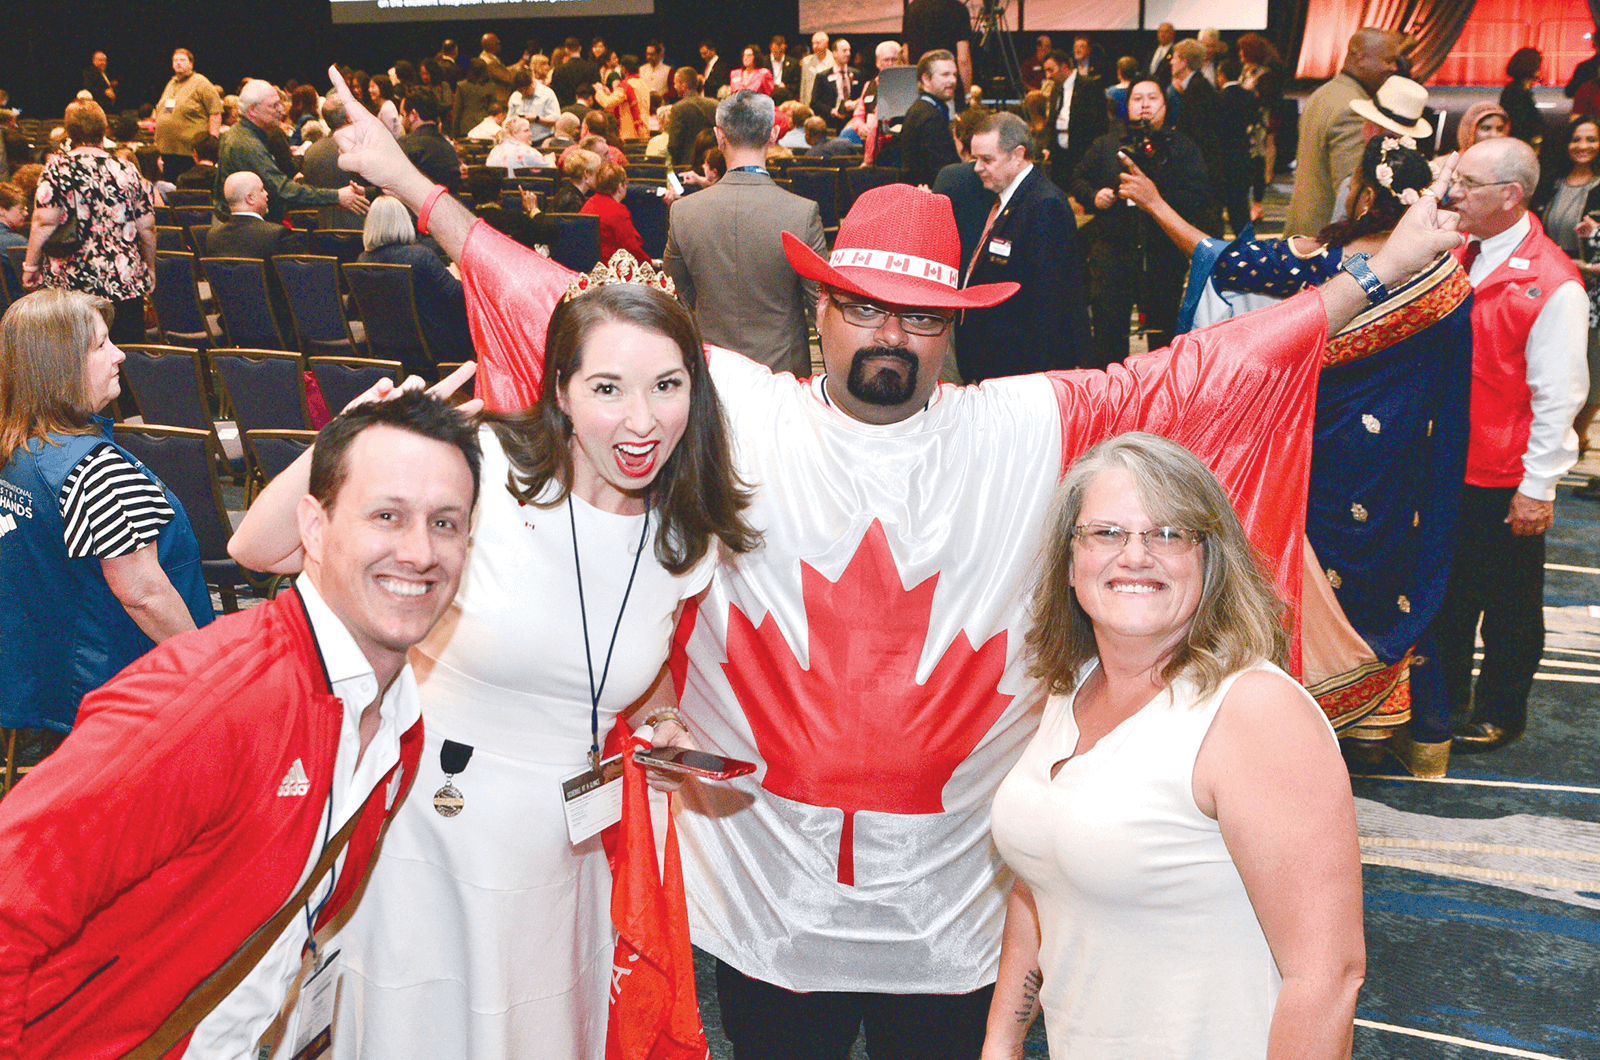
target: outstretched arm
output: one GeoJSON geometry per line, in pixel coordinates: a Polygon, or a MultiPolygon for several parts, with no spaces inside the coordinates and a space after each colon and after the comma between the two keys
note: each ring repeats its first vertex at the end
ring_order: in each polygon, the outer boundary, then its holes
{"type": "MultiPolygon", "coordinates": [[[[420,215],[437,187],[408,159],[388,128],[357,100],[336,68],[330,68],[329,74],[335,92],[341,99],[352,122],[333,134],[340,150],[338,161],[341,169],[359,174],[369,183],[398,198],[415,214],[420,215]]],[[[429,213],[427,230],[453,260],[459,261],[468,231],[476,219],[461,203],[446,193],[437,196],[429,213]]]]}

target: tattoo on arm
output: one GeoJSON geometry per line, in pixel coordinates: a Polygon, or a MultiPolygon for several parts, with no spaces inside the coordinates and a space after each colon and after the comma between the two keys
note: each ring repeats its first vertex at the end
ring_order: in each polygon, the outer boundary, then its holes
{"type": "Polygon", "coordinates": [[[1039,1006],[1038,996],[1042,983],[1042,972],[1036,968],[1028,972],[1024,979],[1022,1005],[1015,1011],[1018,1023],[1024,1025],[1031,1024],[1038,1012],[1039,1006]]]}

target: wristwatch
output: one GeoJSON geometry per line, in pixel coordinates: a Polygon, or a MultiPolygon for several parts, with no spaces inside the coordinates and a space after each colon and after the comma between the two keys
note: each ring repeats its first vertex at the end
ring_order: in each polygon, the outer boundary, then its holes
{"type": "Polygon", "coordinates": [[[1355,253],[1345,257],[1339,268],[1353,277],[1367,295],[1369,304],[1376,305],[1384,301],[1389,297],[1389,293],[1368,264],[1369,255],[1365,253],[1355,253]]]}

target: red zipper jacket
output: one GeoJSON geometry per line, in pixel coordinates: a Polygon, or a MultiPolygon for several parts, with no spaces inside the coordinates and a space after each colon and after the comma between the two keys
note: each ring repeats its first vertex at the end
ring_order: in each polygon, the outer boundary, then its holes
{"type": "MultiPolygon", "coordinates": [[[[0,803],[0,1054],[0,1060],[118,1057],[148,1037],[182,1001],[290,898],[323,831],[323,811],[337,752],[343,706],[333,694],[300,597],[289,590],[274,601],[164,642],[83,701],[74,733],[0,803]],[[295,761],[300,762],[309,784],[282,784],[295,761]]],[[[420,720],[401,736],[400,762],[368,795],[321,925],[347,904],[373,853],[384,819],[395,810],[416,775],[424,728],[420,720]]],[[[168,1055],[183,1055],[186,1039],[168,1055]]]]}

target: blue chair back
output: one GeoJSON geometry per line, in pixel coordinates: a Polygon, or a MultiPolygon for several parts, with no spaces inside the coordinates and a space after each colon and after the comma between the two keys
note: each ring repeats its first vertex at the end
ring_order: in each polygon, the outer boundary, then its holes
{"type": "Polygon", "coordinates": [[[212,200],[212,192],[208,189],[177,188],[165,194],[168,207],[209,207],[212,200]]]}
{"type": "Polygon", "coordinates": [[[839,200],[840,172],[834,167],[804,167],[791,164],[785,173],[793,193],[817,203],[824,229],[836,229],[839,224],[839,200]]]}
{"type": "Polygon", "coordinates": [[[843,211],[846,215],[857,198],[865,191],[890,184],[902,182],[901,171],[890,166],[844,169],[846,184],[846,199],[843,211]]]}
{"type": "Polygon", "coordinates": [[[350,357],[316,356],[309,359],[310,368],[331,412],[337,414],[355,398],[386,377],[397,383],[404,380],[404,367],[400,361],[350,357]]]}
{"type": "Polygon", "coordinates": [[[359,229],[318,229],[310,232],[310,242],[317,255],[336,257],[342,265],[357,262],[363,250],[363,232],[359,229]]]}
{"type": "Polygon", "coordinates": [[[214,342],[214,334],[209,325],[202,304],[195,274],[195,255],[186,252],[157,250],[156,286],[152,296],[163,344],[206,349],[214,342]]]}
{"type": "Polygon", "coordinates": [[[266,263],[260,259],[207,257],[200,260],[214,300],[219,308],[230,346],[256,349],[289,350],[295,349],[283,335],[273,314],[266,273],[266,263]]]}
{"type": "Polygon", "coordinates": [[[209,205],[201,206],[174,206],[170,207],[173,224],[186,228],[197,226],[211,227],[214,219],[213,208],[209,205]]]}
{"type": "Polygon", "coordinates": [[[403,264],[359,263],[343,265],[343,272],[359,308],[370,353],[376,358],[400,361],[406,374],[417,374],[430,381],[437,378],[436,362],[423,333],[417,313],[411,266],[403,264]]]}
{"type": "Polygon", "coordinates": [[[180,500],[198,538],[203,563],[228,562],[227,545],[231,532],[222,501],[220,486],[215,478],[211,434],[207,431],[170,426],[117,424],[114,429],[115,440],[152,469],[180,500]]]}
{"type": "Polygon", "coordinates": [[[207,252],[207,239],[210,229],[210,224],[190,226],[187,230],[192,248],[198,257],[205,257],[207,252]]]}
{"type": "Polygon", "coordinates": [[[653,188],[630,185],[624,197],[624,204],[628,209],[648,257],[659,260],[664,254],[668,233],[669,208],[665,199],[655,193],[653,188]]]}
{"type": "Polygon", "coordinates": [[[315,255],[281,255],[273,257],[273,266],[284,290],[302,352],[308,356],[331,355],[355,356],[358,352],[347,321],[339,291],[339,263],[336,257],[315,255]]]}
{"type": "Polygon", "coordinates": [[[163,250],[182,251],[187,249],[185,242],[183,229],[176,226],[157,226],[155,230],[157,239],[157,250],[163,250]]]}
{"type": "Polygon", "coordinates": [[[125,357],[122,368],[145,423],[211,432],[213,424],[204,388],[204,361],[197,350],[185,347],[153,345],[130,345],[122,347],[125,357]]]}
{"type": "Polygon", "coordinates": [[[237,426],[241,432],[268,429],[310,429],[300,357],[294,354],[260,349],[230,349],[209,351],[210,359],[230,401],[237,426]]]}
{"type": "Polygon", "coordinates": [[[556,236],[550,247],[552,260],[577,272],[590,272],[599,261],[598,217],[590,214],[545,213],[546,217],[556,224],[556,236]]]}
{"type": "Polygon", "coordinates": [[[260,430],[248,432],[245,438],[246,445],[254,455],[266,481],[270,481],[283,471],[314,443],[317,432],[294,430],[260,430]]]}

